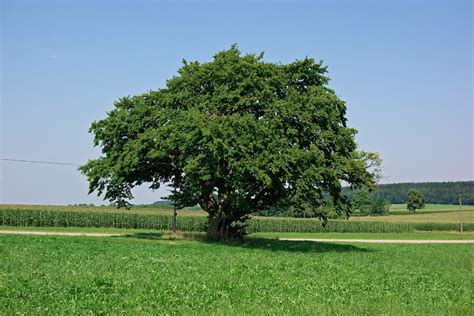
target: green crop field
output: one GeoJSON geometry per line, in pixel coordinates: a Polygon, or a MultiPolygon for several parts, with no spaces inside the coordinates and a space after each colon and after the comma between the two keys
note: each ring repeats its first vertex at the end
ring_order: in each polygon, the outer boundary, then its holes
{"type": "MultiPolygon", "coordinates": [[[[423,231],[456,231],[460,229],[458,210],[452,206],[434,206],[428,205],[426,209],[412,213],[394,209],[393,214],[382,216],[354,216],[349,219],[330,220],[325,227],[319,219],[309,219],[277,217],[262,217],[254,216],[248,223],[247,231],[251,233],[260,232],[281,232],[304,233],[335,232],[370,233],[393,233],[423,231]]],[[[137,229],[170,230],[172,226],[172,211],[168,209],[153,209],[149,208],[139,209],[133,208],[129,210],[110,207],[58,206],[0,205],[0,226],[64,227],[95,227],[137,229]]],[[[183,231],[205,231],[206,223],[205,212],[185,210],[178,213],[178,230],[183,231]]],[[[474,207],[468,206],[463,209],[464,231],[474,231],[474,207]]]]}
{"type": "MultiPolygon", "coordinates": [[[[414,213],[408,211],[405,204],[392,204],[389,215],[383,216],[355,216],[351,217],[352,220],[367,221],[387,221],[396,222],[418,222],[422,221],[439,222],[459,222],[459,205],[433,204],[427,204],[424,209],[418,210],[414,213]],[[396,214],[398,217],[391,217],[396,214]]],[[[151,215],[171,215],[173,211],[169,208],[155,208],[149,207],[145,208],[135,207],[128,209],[122,208],[118,209],[110,206],[67,206],[45,205],[30,205],[0,204],[0,210],[16,210],[61,211],[84,212],[113,213],[151,215]]],[[[201,210],[177,210],[178,216],[205,216],[208,214],[201,210]]],[[[470,205],[465,205],[463,209],[465,216],[464,221],[474,223],[474,206],[470,205]]]]}
{"type": "MultiPolygon", "coordinates": [[[[123,208],[119,208],[108,206],[80,206],[46,205],[34,205],[12,204],[0,204],[0,210],[17,210],[58,211],[88,212],[107,213],[139,214],[142,215],[172,215],[172,209],[168,208],[154,208],[150,207],[146,208],[134,207],[129,209],[123,208]]],[[[179,216],[205,216],[208,214],[204,211],[184,210],[178,210],[177,212],[179,216]]]]}
{"type": "Polygon", "coordinates": [[[0,305],[2,314],[141,314],[145,313],[162,314],[398,314],[442,314],[471,315],[473,307],[472,300],[474,278],[472,272],[474,245],[397,245],[341,244],[263,240],[250,240],[240,245],[226,245],[196,241],[136,238],[111,238],[31,236],[2,235],[0,239],[0,305]]]}
{"type": "MultiPolygon", "coordinates": [[[[434,211],[447,211],[445,210],[454,211],[458,211],[459,209],[459,205],[447,204],[426,204],[424,209],[418,210],[415,213],[415,214],[419,212],[434,211]]],[[[409,212],[407,208],[407,204],[392,204],[390,208],[390,212],[396,211],[400,211],[409,212]]],[[[463,209],[474,209],[474,205],[465,205],[461,207],[465,208],[463,209]]]]}
{"type": "MultiPolygon", "coordinates": [[[[389,215],[381,216],[369,216],[351,217],[350,220],[357,221],[369,221],[399,223],[459,223],[460,219],[459,206],[455,205],[444,205],[428,204],[424,209],[418,210],[415,212],[409,212],[406,208],[406,204],[396,204],[391,207],[389,215]]],[[[466,223],[474,223],[474,206],[470,205],[462,206],[463,220],[466,223]]]]}

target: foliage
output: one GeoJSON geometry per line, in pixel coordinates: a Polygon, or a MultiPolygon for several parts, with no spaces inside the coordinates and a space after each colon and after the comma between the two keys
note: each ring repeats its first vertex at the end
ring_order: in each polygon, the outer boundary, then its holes
{"type": "Polygon", "coordinates": [[[372,199],[371,214],[376,215],[381,215],[388,214],[390,209],[391,204],[389,203],[384,199],[380,197],[375,197],[372,199]]]}
{"type": "MultiPolygon", "coordinates": [[[[157,201],[150,204],[135,204],[129,206],[132,208],[144,208],[173,209],[173,201],[169,200],[159,200],[161,201],[157,201]]],[[[185,207],[181,207],[181,209],[192,210],[201,210],[201,208],[200,207],[196,205],[196,206],[185,207]]]]}
{"type": "MultiPolygon", "coordinates": [[[[242,55],[235,45],[228,50],[217,53],[212,61],[204,63],[184,61],[176,76],[169,80],[165,88],[139,95],[119,99],[107,118],[93,123],[90,130],[94,135],[94,145],[101,147],[103,156],[79,168],[88,177],[91,192],[96,190],[106,198],[120,206],[127,204],[132,197],[131,188],[147,182],[153,190],[163,183],[173,183],[174,191],[171,197],[181,207],[199,205],[209,214],[208,232],[211,237],[222,239],[239,236],[250,213],[281,206],[300,210],[317,210],[322,203],[324,193],[332,198],[335,210],[339,213],[349,213],[348,205],[341,193],[341,180],[347,183],[353,188],[366,187],[373,188],[380,168],[380,157],[374,153],[357,152],[354,137],[356,130],[346,125],[346,105],[328,86],[327,68],[310,57],[287,64],[263,62],[263,55],[242,55]]],[[[320,212],[319,217],[325,219],[325,214],[320,212]]]]}
{"type": "Polygon", "coordinates": [[[371,213],[372,205],[372,200],[367,191],[363,190],[359,190],[354,193],[354,194],[352,198],[352,211],[355,213],[359,213],[362,215],[368,215],[371,213]]]}
{"type": "MultiPolygon", "coordinates": [[[[460,195],[462,196],[462,203],[465,205],[474,205],[474,181],[464,181],[462,182],[439,182],[405,183],[383,184],[377,185],[377,190],[370,194],[384,198],[393,204],[399,204],[406,203],[407,194],[410,189],[415,189],[421,191],[425,198],[425,203],[442,204],[458,204],[460,195]]],[[[344,194],[350,198],[353,196],[354,192],[348,188],[344,188],[344,194]]]]}
{"type": "Polygon", "coordinates": [[[254,213],[253,215],[267,217],[282,217],[305,218],[320,218],[322,213],[325,219],[329,219],[346,218],[346,214],[342,214],[337,212],[330,201],[315,209],[301,209],[303,210],[292,208],[273,208],[269,210],[262,210],[254,213]]]}
{"type": "Polygon", "coordinates": [[[407,205],[407,209],[413,212],[417,209],[421,209],[425,207],[424,197],[420,190],[409,190],[408,193],[407,205]]]}
{"type": "Polygon", "coordinates": [[[237,314],[266,315],[441,315],[472,315],[473,276],[472,271],[472,245],[359,245],[263,240],[250,240],[245,244],[236,246],[176,240],[152,240],[133,238],[106,238],[27,236],[10,236],[0,236],[1,261],[0,268],[0,303],[2,314],[38,315],[134,314],[175,315],[233,315],[237,314]]]}
{"type": "MultiPolygon", "coordinates": [[[[172,215],[155,215],[120,212],[122,213],[83,211],[49,211],[16,209],[0,209],[0,225],[7,226],[59,227],[99,227],[145,229],[172,230],[172,215]]],[[[251,218],[248,222],[247,231],[251,233],[258,232],[410,232],[418,230],[431,231],[431,230],[448,231],[459,230],[459,225],[455,223],[422,223],[371,222],[340,220],[330,220],[324,226],[321,221],[314,219],[280,218],[251,218]]],[[[179,231],[206,231],[207,220],[202,216],[177,216],[177,223],[179,231]]],[[[464,231],[474,231],[474,223],[464,223],[464,231]]]]}
{"type": "Polygon", "coordinates": [[[352,204],[352,213],[359,215],[379,215],[388,214],[390,205],[386,200],[382,198],[377,196],[371,195],[367,191],[363,190],[357,190],[352,197],[351,206],[352,204]]]}

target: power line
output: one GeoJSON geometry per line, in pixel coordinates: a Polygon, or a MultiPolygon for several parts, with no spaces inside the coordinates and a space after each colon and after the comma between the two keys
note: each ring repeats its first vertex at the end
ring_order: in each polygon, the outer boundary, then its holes
{"type": "MultiPolygon", "coordinates": [[[[26,163],[33,163],[42,164],[61,165],[80,166],[81,166],[81,164],[66,162],[58,162],[46,161],[30,160],[16,159],[4,158],[0,158],[0,160],[4,161],[8,161],[26,163]]],[[[169,165],[169,163],[161,162],[154,162],[154,164],[167,165],[169,165]]]]}
{"type": "Polygon", "coordinates": [[[0,158],[0,160],[4,161],[8,161],[26,163],[34,163],[43,164],[62,165],[79,166],[81,165],[76,163],[62,162],[43,161],[31,160],[13,159],[4,158],[0,158]]]}

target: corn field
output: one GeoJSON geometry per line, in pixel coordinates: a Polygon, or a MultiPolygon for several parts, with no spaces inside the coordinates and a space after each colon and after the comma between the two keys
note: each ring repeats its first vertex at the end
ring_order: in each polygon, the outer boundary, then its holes
{"type": "MultiPolygon", "coordinates": [[[[6,209],[0,209],[0,225],[7,226],[48,227],[92,227],[115,228],[142,229],[172,230],[172,216],[159,214],[155,215],[119,212],[121,213],[50,210],[6,209]]],[[[332,220],[323,225],[321,221],[314,219],[278,218],[266,218],[259,217],[250,219],[247,223],[247,233],[264,232],[357,232],[365,233],[429,231],[454,231],[459,229],[458,225],[453,223],[398,223],[376,222],[361,222],[342,220],[332,220]]],[[[179,231],[190,231],[201,232],[206,230],[207,218],[202,216],[177,216],[177,224],[179,231]]],[[[468,223],[464,225],[464,231],[474,231],[474,224],[468,223]]]]}

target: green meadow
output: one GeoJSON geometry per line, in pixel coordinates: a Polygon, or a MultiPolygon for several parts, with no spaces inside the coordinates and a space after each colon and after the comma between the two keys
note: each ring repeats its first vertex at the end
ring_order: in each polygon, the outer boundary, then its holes
{"type": "Polygon", "coordinates": [[[3,314],[219,314],[439,314],[468,315],[472,313],[473,276],[472,269],[474,246],[469,244],[457,245],[424,245],[348,244],[283,241],[260,239],[250,239],[240,244],[220,244],[203,241],[177,240],[161,238],[151,239],[145,234],[129,237],[94,237],[22,236],[0,235],[0,306],[3,314]]]}
{"type": "MultiPolygon", "coordinates": [[[[110,207],[0,205],[3,222],[15,222],[15,226],[0,226],[0,230],[13,231],[72,232],[126,234],[125,237],[43,236],[0,234],[0,314],[197,314],[201,315],[246,314],[348,314],[407,314],[472,315],[474,244],[379,244],[340,242],[285,241],[279,238],[391,239],[428,240],[432,239],[455,240],[460,238],[456,219],[460,218],[457,206],[431,205],[414,213],[407,212],[402,205],[393,205],[389,216],[352,217],[347,221],[334,221],[324,233],[319,221],[311,219],[269,218],[256,217],[251,223],[254,231],[242,243],[222,244],[206,241],[203,232],[190,231],[173,238],[168,229],[151,229],[145,227],[167,227],[171,211],[167,209],[142,209],[120,210],[110,207]],[[448,217],[447,225],[439,219],[448,217]],[[442,227],[455,228],[440,232],[442,227]]],[[[179,213],[179,223],[202,229],[204,212],[186,210],[179,213]]],[[[463,217],[468,230],[463,234],[466,240],[474,239],[472,227],[474,207],[464,207],[463,217]]]]}

